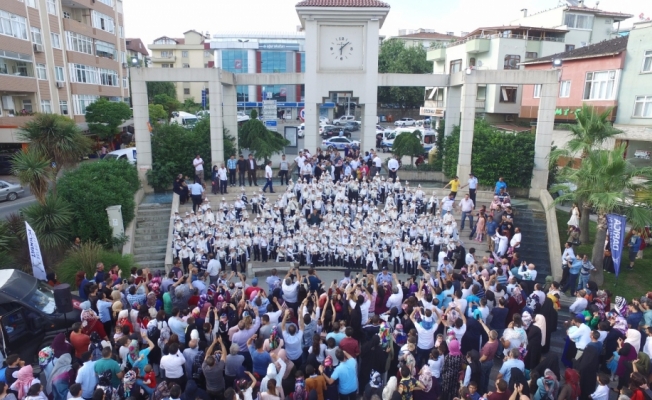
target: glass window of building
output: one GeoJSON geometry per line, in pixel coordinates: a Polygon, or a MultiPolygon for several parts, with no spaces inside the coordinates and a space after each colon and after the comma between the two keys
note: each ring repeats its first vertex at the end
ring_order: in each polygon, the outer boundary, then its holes
{"type": "Polygon", "coordinates": [[[449,70],[451,74],[454,73],[461,71],[462,65],[462,60],[460,59],[456,59],[458,60],[452,60],[450,63],[450,70],[449,70]]]}
{"type": "Polygon", "coordinates": [[[584,100],[611,100],[615,98],[616,89],[616,73],[615,69],[610,71],[606,71],[588,72],[586,75],[584,94],[584,100]]]}
{"type": "Polygon", "coordinates": [[[644,56],[642,72],[652,72],[652,50],[647,50],[649,51],[645,51],[644,56]]]}
{"type": "Polygon", "coordinates": [[[37,78],[43,80],[47,80],[47,73],[45,64],[36,64],[36,66],[37,78]]]}
{"type": "Polygon", "coordinates": [[[67,49],[70,50],[87,54],[93,55],[93,42],[92,38],[74,32],[66,31],[67,49]]]}
{"type": "Polygon", "coordinates": [[[28,112],[33,112],[33,107],[31,99],[24,99],[23,101],[22,99],[23,109],[26,110],[28,112]]]}
{"type": "Polygon", "coordinates": [[[1,10],[0,11],[0,34],[26,40],[28,39],[26,18],[1,10]]]}
{"type": "Polygon", "coordinates": [[[41,112],[47,114],[52,113],[51,104],[50,100],[42,100],[41,103],[41,112]]]}
{"type": "Polygon", "coordinates": [[[520,62],[520,55],[506,55],[504,59],[504,69],[516,70],[520,68],[519,64],[520,62]]]}
{"type": "Polygon", "coordinates": [[[287,52],[273,51],[266,51],[261,53],[261,59],[262,65],[261,69],[263,73],[280,73],[287,72],[287,52]]]}
{"type": "Polygon", "coordinates": [[[31,32],[32,42],[36,44],[42,44],[42,39],[41,30],[38,28],[34,27],[30,27],[31,32]]]}
{"type": "Polygon", "coordinates": [[[66,101],[60,101],[60,113],[63,115],[68,115],[69,111],[68,110],[68,102],[66,101]]]}
{"type": "Polygon", "coordinates": [[[244,73],[248,72],[248,50],[222,50],[222,69],[229,72],[236,73],[244,73]]]}
{"type": "Polygon", "coordinates": [[[182,51],[181,54],[182,52],[182,57],[184,58],[188,58],[188,51],[182,51]]]}
{"type": "Polygon", "coordinates": [[[46,0],[46,4],[47,10],[48,13],[56,16],[57,14],[58,16],[56,0],[46,0]]]}
{"type": "Polygon", "coordinates": [[[634,117],[652,118],[652,95],[648,96],[637,96],[635,102],[634,117]]]}
{"type": "Polygon", "coordinates": [[[60,35],[56,33],[51,33],[51,37],[52,47],[57,49],[61,49],[61,42],[60,35]]]}

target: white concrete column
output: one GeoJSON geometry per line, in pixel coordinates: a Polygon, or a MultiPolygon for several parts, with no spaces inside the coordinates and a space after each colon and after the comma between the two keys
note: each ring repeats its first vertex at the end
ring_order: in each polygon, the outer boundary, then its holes
{"type": "Polygon", "coordinates": [[[134,79],[133,74],[131,85],[132,91],[131,95],[133,100],[133,113],[135,136],[135,140],[137,151],[137,167],[140,181],[146,192],[153,192],[153,188],[147,183],[147,173],[152,167],[152,158],[151,137],[148,125],[149,118],[147,92],[146,82],[134,79]]]}
{"type": "Polygon", "coordinates": [[[537,120],[534,166],[529,198],[539,198],[541,190],[547,188],[549,168],[549,156],[552,144],[552,136],[554,125],[555,113],[558,88],[558,83],[552,83],[548,84],[542,84],[537,120]]]}
{"type": "Polygon", "coordinates": [[[319,138],[319,112],[320,104],[306,101],[305,104],[305,130],[304,145],[303,147],[309,150],[311,154],[315,154],[317,147],[321,144],[319,138]]]}
{"type": "Polygon", "coordinates": [[[369,151],[370,149],[375,148],[376,142],[376,127],[375,129],[377,118],[377,103],[365,103],[363,106],[363,112],[360,139],[361,137],[361,152],[363,155],[365,151],[369,151]]]}
{"type": "Polygon", "coordinates": [[[237,122],[237,99],[236,86],[230,85],[223,85],[223,115],[224,127],[228,130],[228,134],[235,138],[235,147],[238,147],[237,139],[238,135],[237,130],[238,127],[237,122]]]}
{"type": "Polygon", "coordinates": [[[460,125],[460,106],[461,100],[462,90],[461,86],[457,86],[453,87],[447,87],[445,110],[445,136],[449,136],[452,132],[454,125],[460,125]]]}
{"type": "Polygon", "coordinates": [[[220,68],[218,71],[211,79],[208,83],[210,96],[210,128],[211,160],[211,166],[224,162],[223,129],[223,122],[222,107],[223,101],[222,85],[220,80],[221,70],[220,68]]]}
{"type": "MultiPolygon", "coordinates": [[[[467,83],[463,85],[461,93],[461,113],[460,130],[459,153],[457,172],[458,178],[465,179],[471,171],[472,146],[474,133],[475,107],[475,103],[477,95],[477,84],[467,83]]],[[[446,126],[449,125],[447,120],[446,126]]]]}

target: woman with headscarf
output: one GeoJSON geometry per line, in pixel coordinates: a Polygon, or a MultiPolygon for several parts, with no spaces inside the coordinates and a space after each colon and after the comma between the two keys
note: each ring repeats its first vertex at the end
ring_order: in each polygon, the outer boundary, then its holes
{"type": "Polygon", "coordinates": [[[380,338],[378,335],[374,335],[371,340],[363,344],[361,348],[361,361],[358,369],[359,383],[359,388],[363,388],[366,386],[368,378],[372,375],[372,371],[376,371],[382,376],[385,372],[387,353],[382,347],[380,342],[380,338]]]}
{"type": "MultiPolygon", "coordinates": [[[[545,343],[542,348],[542,353],[546,354],[549,352],[551,343],[551,337],[553,333],[557,330],[558,318],[558,314],[555,308],[553,300],[547,295],[539,312],[539,315],[542,315],[545,321],[545,343]]],[[[544,332],[542,329],[542,336],[544,332]]]]}
{"type": "Polygon", "coordinates": [[[440,392],[439,384],[437,379],[433,379],[432,372],[428,365],[429,364],[424,364],[419,373],[417,380],[424,387],[420,390],[417,390],[412,393],[415,400],[436,400],[439,396],[439,390],[440,392]]]}
{"type": "Polygon", "coordinates": [[[138,398],[142,397],[140,391],[143,389],[136,385],[136,381],[137,375],[133,370],[130,370],[125,373],[119,386],[118,387],[117,392],[118,396],[122,399],[127,399],[131,397],[138,398]]]}
{"type": "Polygon", "coordinates": [[[280,329],[276,324],[272,329],[269,338],[264,341],[263,349],[268,352],[269,352],[270,356],[278,355],[279,350],[284,347],[284,341],[281,334],[280,329]]]}
{"type": "Polygon", "coordinates": [[[575,363],[575,369],[581,371],[580,378],[581,400],[587,400],[591,399],[590,395],[595,391],[596,383],[596,379],[599,369],[599,361],[600,351],[594,346],[587,346],[580,357],[575,363]]]}
{"type": "Polygon", "coordinates": [[[559,382],[557,377],[550,369],[546,369],[543,376],[537,380],[537,390],[534,395],[534,400],[557,400],[559,389],[559,382]]]}
{"type": "MultiPolygon", "coordinates": [[[[326,389],[324,392],[324,399],[336,399],[339,397],[338,388],[338,383],[335,382],[331,384],[327,384],[326,389]]],[[[330,356],[326,356],[323,365],[324,366],[323,371],[323,375],[330,377],[334,373],[333,360],[330,356]]],[[[397,380],[393,377],[394,381],[397,380]]]]}
{"type": "Polygon", "coordinates": [[[107,335],[105,331],[104,327],[95,311],[91,310],[91,304],[88,300],[79,304],[82,310],[81,314],[82,328],[82,333],[90,336],[91,332],[96,332],[104,339],[108,339],[107,335]]]}
{"type": "Polygon", "coordinates": [[[522,295],[520,287],[513,287],[512,294],[507,301],[506,308],[508,308],[507,321],[512,321],[514,314],[520,314],[522,310],[526,304],[525,300],[522,295]]]}
{"type": "Polygon", "coordinates": [[[520,349],[522,347],[526,347],[528,344],[527,337],[527,333],[523,327],[523,323],[520,314],[515,314],[513,318],[512,322],[509,323],[508,328],[504,330],[503,335],[500,341],[504,349],[504,356],[508,355],[509,351],[514,348],[520,349]]]}
{"type": "Polygon", "coordinates": [[[282,386],[284,393],[291,393],[294,391],[295,381],[295,374],[296,370],[295,365],[288,357],[285,349],[280,349],[278,353],[278,358],[284,361],[286,365],[285,374],[281,377],[282,381],[277,383],[277,387],[282,386]]]}
{"type": "MultiPolygon", "coordinates": [[[[523,371],[517,368],[512,368],[509,382],[508,383],[508,388],[512,393],[517,391],[516,388],[518,385],[522,385],[522,390],[520,391],[520,395],[529,397],[531,392],[530,390],[530,386],[523,371]]],[[[523,399],[522,397],[518,397],[519,399],[523,399]]]]}
{"type": "MultiPolygon", "coordinates": [[[[619,348],[618,353],[619,357],[615,374],[618,376],[618,389],[627,386],[629,383],[629,378],[631,366],[631,362],[637,359],[638,353],[636,349],[629,343],[624,342],[622,339],[618,339],[619,348]]],[[[592,393],[593,391],[589,392],[592,393]]]]}
{"type": "Polygon", "coordinates": [[[72,356],[74,353],[74,348],[67,340],[65,333],[61,332],[54,337],[51,347],[53,351],[53,355],[55,359],[60,357],[64,354],[69,354],[72,356]]]}
{"type": "Polygon", "coordinates": [[[532,323],[532,318],[528,312],[524,312],[522,318],[523,324],[527,334],[527,353],[524,360],[525,366],[526,369],[530,370],[534,368],[538,365],[541,358],[542,340],[543,335],[539,327],[532,323]]]}
{"type": "Polygon", "coordinates": [[[26,365],[20,369],[16,373],[16,381],[11,385],[10,389],[17,393],[17,398],[20,400],[25,398],[29,389],[33,384],[40,384],[40,380],[34,377],[32,365],[26,365]]]}
{"type": "Polygon", "coordinates": [[[142,333],[142,339],[148,341],[148,347],[144,349],[140,350],[139,345],[139,341],[135,340],[131,341],[128,347],[127,361],[131,364],[133,370],[138,370],[138,378],[141,378],[145,376],[144,367],[149,363],[148,356],[155,346],[153,342],[148,338],[146,334],[146,329],[140,333],[142,333]]]}
{"type": "Polygon", "coordinates": [[[485,330],[477,319],[482,317],[480,309],[476,309],[473,313],[473,318],[466,318],[466,330],[461,341],[461,349],[463,353],[472,350],[480,351],[482,345],[488,341],[488,336],[485,330]]]}
{"type": "Polygon", "coordinates": [[[577,370],[570,368],[566,368],[564,374],[564,384],[561,388],[558,396],[558,400],[577,400],[580,395],[581,391],[580,386],[580,376],[577,370]]]}
{"type": "MultiPolygon", "coordinates": [[[[534,320],[533,325],[537,326],[540,329],[541,333],[541,346],[542,354],[544,353],[543,350],[545,347],[547,343],[547,338],[546,334],[547,328],[545,317],[541,314],[537,314],[534,318],[534,320]]],[[[558,376],[557,373],[556,376],[558,376]]]]}
{"type": "Polygon", "coordinates": [[[118,315],[117,320],[115,325],[115,329],[114,340],[120,339],[123,335],[122,330],[123,332],[123,327],[127,327],[130,333],[134,332],[133,326],[129,317],[129,310],[121,310],[118,315]]]}
{"type": "Polygon", "coordinates": [[[637,372],[647,377],[650,371],[650,357],[644,352],[639,352],[636,360],[632,364],[632,368],[633,372],[637,372]]]}
{"type": "Polygon", "coordinates": [[[364,380],[368,380],[368,382],[364,387],[363,392],[363,400],[370,400],[374,395],[380,397],[382,396],[383,386],[383,382],[382,378],[381,373],[372,369],[370,376],[364,380]]]}
{"type": "Polygon", "coordinates": [[[547,369],[551,370],[557,377],[561,376],[560,373],[559,357],[553,353],[549,353],[541,359],[539,363],[532,371],[536,371],[540,376],[544,376],[547,369]]]}
{"type": "Polygon", "coordinates": [[[41,371],[40,377],[43,382],[47,382],[49,378],[55,362],[53,349],[49,345],[40,350],[38,354],[38,361],[41,371]]]}
{"type": "Polygon", "coordinates": [[[75,371],[73,371],[71,363],[72,362],[72,358],[70,354],[65,354],[57,359],[46,386],[46,393],[52,393],[54,400],[66,400],[70,385],[75,384],[75,371]]]}
{"type": "Polygon", "coordinates": [[[456,340],[451,340],[448,346],[449,353],[444,357],[444,361],[442,367],[441,380],[442,378],[442,394],[443,400],[451,400],[457,396],[460,382],[459,378],[460,372],[464,358],[460,350],[460,343],[456,340]]]}
{"type": "Polygon", "coordinates": [[[627,343],[631,344],[633,348],[637,351],[642,347],[640,346],[641,340],[641,334],[639,330],[629,328],[628,330],[627,328],[625,343],[627,343]]]}
{"type": "Polygon", "coordinates": [[[268,382],[273,379],[277,382],[276,388],[276,392],[278,396],[282,399],[284,398],[284,394],[283,390],[281,386],[282,379],[285,374],[286,370],[286,366],[285,362],[281,359],[276,357],[271,358],[276,361],[268,365],[267,371],[265,377],[261,380],[260,391],[262,392],[266,392],[268,387],[268,382]]]}
{"type": "Polygon", "coordinates": [[[466,367],[463,382],[463,386],[468,386],[470,382],[474,382],[478,385],[481,381],[481,377],[482,371],[481,365],[479,360],[480,358],[479,352],[476,350],[472,350],[466,353],[466,367]]]}

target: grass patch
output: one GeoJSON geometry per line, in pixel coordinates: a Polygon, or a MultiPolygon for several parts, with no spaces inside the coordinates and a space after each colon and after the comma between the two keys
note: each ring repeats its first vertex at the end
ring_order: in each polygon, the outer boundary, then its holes
{"type": "MultiPolygon", "coordinates": [[[[614,274],[605,273],[602,288],[607,289],[615,295],[623,296],[628,299],[637,298],[644,295],[651,290],[650,285],[652,281],[652,260],[649,254],[652,248],[644,250],[643,259],[636,260],[634,271],[630,271],[626,269],[628,262],[627,253],[623,254],[621,261],[621,271],[617,282],[614,274]]],[[[567,230],[567,222],[570,218],[568,212],[557,209],[556,211],[558,228],[562,250],[568,237],[567,230]]],[[[593,244],[597,227],[596,221],[589,221],[589,243],[585,243],[575,248],[575,254],[588,254],[590,259],[592,252],[593,244]]]]}

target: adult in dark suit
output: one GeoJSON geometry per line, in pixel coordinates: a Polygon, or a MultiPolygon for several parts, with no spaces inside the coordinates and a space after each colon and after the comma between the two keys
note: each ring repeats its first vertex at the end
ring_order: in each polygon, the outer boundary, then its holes
{"type": "Polygon", "coordinates": [[[243,155],[241,153],[237,162],[237,169],[239,182],[239,186],[243,187],[245,184],[245,178],[246,172],[248,168],[248,160],[244,159],[243,155]]]}
{"type": "Polygon", "coordinates": [[[249,186],[252,186],[252,181],[255,186],[259,186],[257,184],[257,180],[256,175],[257,165],[255,159],[254,159],[252,154],[249,154],[247,162],[247,170],[248,176],[249,186]]]}

